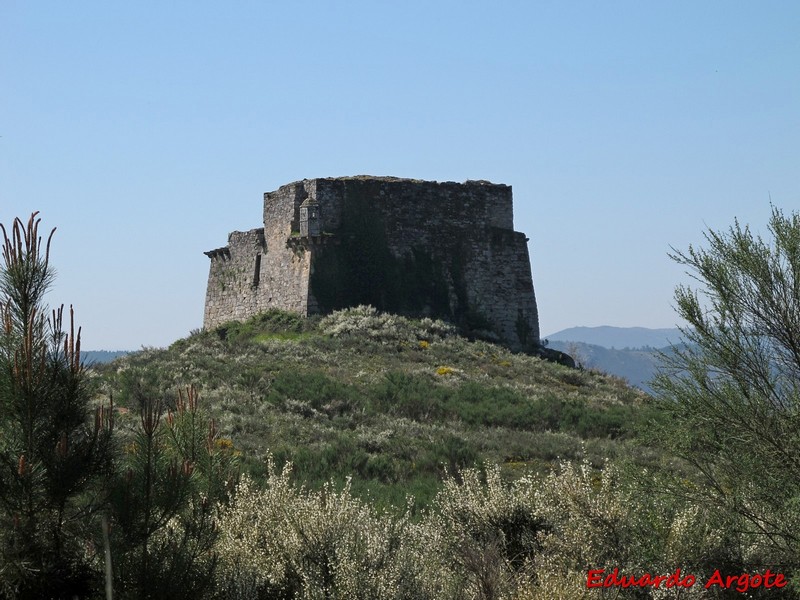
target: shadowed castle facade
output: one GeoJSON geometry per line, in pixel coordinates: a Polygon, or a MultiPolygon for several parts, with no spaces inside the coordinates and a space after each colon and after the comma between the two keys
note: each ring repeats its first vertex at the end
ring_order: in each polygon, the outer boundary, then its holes
{"type": "Polygon", "coordinates": [[[513,230],[512,187],[481,181],[443,183],[386,177],[362,176],[303,180],[264,194],[263,227],[229,234],[227,246],[204,253],[211,259],[203,325],[209,329],[231,320],[242,320],[273,307],[306,315],[326,312],[367,303],[381,310],[405,315],[443,318],[468,331],[492,331],[503,344],[518,351],[539,344],[538,316],[525,234],[513,230]]]}

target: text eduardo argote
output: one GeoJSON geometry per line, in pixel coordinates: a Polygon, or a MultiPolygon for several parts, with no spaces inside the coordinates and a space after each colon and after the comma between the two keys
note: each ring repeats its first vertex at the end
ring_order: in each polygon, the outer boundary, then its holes
{"type": "MultiPolygon", "coordinates": [[[[697,578],[691,574],[682,574],[679,568],[669,575],[652,575],[648,573],[640,575],[620,575],[616,568],[607,573],[604,569],[593,569],[588,571],[587,578],[587,588],[643,588],[647,587],[660,588],[663,584],[663,588],[692,588],[697,582],[697,578]]],[[[730,589],[743,593],[753,589],[763,588],[765,589],[782,588],[788,584],[783,573],[773,573],[769,568],[763,573],[732,575],[722,575],[718,569],[702,584],[705,589],[715,588],[730,589]]]]}

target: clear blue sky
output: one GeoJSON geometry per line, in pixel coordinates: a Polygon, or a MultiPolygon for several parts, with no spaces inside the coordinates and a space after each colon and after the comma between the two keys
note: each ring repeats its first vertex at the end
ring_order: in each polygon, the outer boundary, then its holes
{"type": "Polygon", "coordinates": [[[201,326],[208,262],[202,252],[226,244],[228,232],[259,226],[262,193],[302,178],[366,174],[445,180],[485,179],[514,186],[516,229],[528,234],[543,335],[574,325],[669,327],[677,322],[671,307],[673,288],[684,276],[666,257],[670,244],[679,248],[702,241],[702,230],[727,227],[735,217],[762,230],[772,202],[787,211],[800,208],[800,4],[796,2],[616,1],[384,2],[29,2],[6,0],[0,3],[0,223],[41,209],[45,226],[57,226],[53,258],[59,275],[50,303],[73,303],[88,348],[123,349],[165,345],[201,326]]]}

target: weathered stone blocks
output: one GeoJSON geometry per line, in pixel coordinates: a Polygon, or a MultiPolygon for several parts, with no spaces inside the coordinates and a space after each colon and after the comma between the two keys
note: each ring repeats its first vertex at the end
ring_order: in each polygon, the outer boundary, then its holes
{"type": "Polygon", "coordinates": [[[204,324],[208,329],[233,319],[243,319],[273,307],[308,315],[361,304],[372,304],[376,308],[401,314],[436,316],[453,322],[468,331],[492,332],[501,342],[516,350],[534,347],[539,341],[538,317],[526,240],[523,233],[513,231],[512,187],[483,181],[449,182],[444,183],[385,177],[360,176],[306,180],[292,183],[264,195],[264,228],[232,233],[227,246],[206,253],[211,260],[204,324]]]}

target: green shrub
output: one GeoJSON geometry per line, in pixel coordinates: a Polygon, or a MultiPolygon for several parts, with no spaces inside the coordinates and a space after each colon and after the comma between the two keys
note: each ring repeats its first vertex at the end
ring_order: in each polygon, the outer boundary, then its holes
{"type": "Polygon", "coordinates": [[[323,412],[329,416],[352,411],[361,404],[359,396],[352,386],[332,378],[323,372],[316,370],[297,371],[293,370],[283,370],[275,374],[269,394],[270,399],[274,402],[284,403],[288,400],[293,400],[305,402],[313,409],[323,412]]]}
{"type": "Polygon", "coordinates": [[[441,388],[425,377],[416,376],[400,372],[390,372],[385,374],[383,380],[373,387],[370,393],[376,404],[375,410],[420,421],[440,420],[445,414],[445,401],[449,392],[441,388]]]}
{"type": "Polygon", "coordinates": [[[263,341],[272,337],[285,338],[295,338],[306,332],[313,330],[317,324],[315,319],[308,319],[295,312],[271,309],[260,313],[245,321],[232,321],[217,327],[214,331],[218,338],[230,344],[240,344],[253,341],[263,341]]]}

